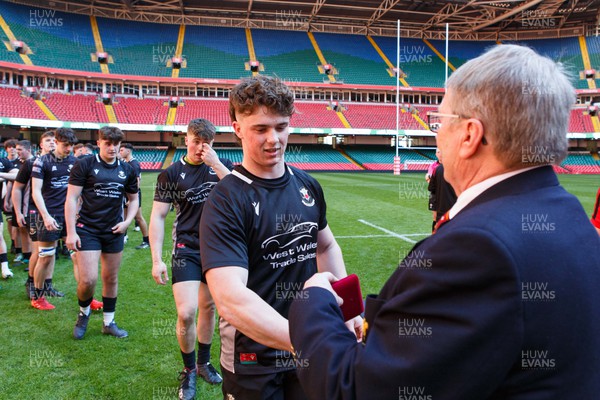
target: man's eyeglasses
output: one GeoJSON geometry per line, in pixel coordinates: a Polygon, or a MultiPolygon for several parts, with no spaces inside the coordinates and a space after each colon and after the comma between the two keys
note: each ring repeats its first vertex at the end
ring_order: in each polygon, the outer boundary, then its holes
{"type": "Polygon", "coordinates": [[[429,130],[435,133],[439,130],[442,124],[441,118],[460,118],[458,119],[464,118],[459,115],[455,114],[448,114],[436,112],[427,112],[427,121],[429,130]]]}
{"type": "MultiPolygon", "coordinates": [[[[441,119],[444,118],[452,118],[465,119],[468,117],[463,117],[459,115],[455,114],[448,114],[436,112],[427,112],[427,121],[428,127],[431,132],[437,133],[440,128],[441,128],[442,124],[441,119]]],[[[482,145],[487,145],[487,141],[484,136],[481,141],[482,145]]]]}

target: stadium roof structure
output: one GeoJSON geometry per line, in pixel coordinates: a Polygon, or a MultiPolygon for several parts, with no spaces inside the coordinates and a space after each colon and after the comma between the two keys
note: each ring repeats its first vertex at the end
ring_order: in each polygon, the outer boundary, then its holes
{"type": "Polygon", "coordinates": [[[68,12],[112,18],[159,23],[224,26],[234,27],[395,36],[397,20],[401,20],[401,37],[445,39],[445,25],[449,24],[450,40],[517,40],[571,36],[586,36],[600,34],[600,0],[518,0],[496,1],[470,0],[448,1],[426,0],[290,0],[286,1],[264,0],[88,0],[77,1],[56,0],[8,0],[16,3],[68,12]]]}

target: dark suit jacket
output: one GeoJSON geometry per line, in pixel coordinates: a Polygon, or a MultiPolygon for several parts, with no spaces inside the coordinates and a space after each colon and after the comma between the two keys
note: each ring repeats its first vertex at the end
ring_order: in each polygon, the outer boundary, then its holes
{"type": "Polygon", "coordinates": [[[417,244],[386,283],[377,298],[368,300],[366,314],[369,326],[366,345],[359,344],[342,323],[341,314],[331,294],[322,288],[311,288],[292,305],[289,315],[291,340],[299,359],[298,377],[310,399],[418,399],[422,400],[467,399],[600,399],[600,240],[578,200],[561,187],[551,167],[542,167],[516,175],[488,189],[430,237],[417,244]]]}

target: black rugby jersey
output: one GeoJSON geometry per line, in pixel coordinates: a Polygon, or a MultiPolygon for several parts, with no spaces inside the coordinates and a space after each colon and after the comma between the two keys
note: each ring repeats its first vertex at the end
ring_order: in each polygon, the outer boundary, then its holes
{"type": "MultiPolygon", "coordinates": [[[[189,163],[182,157],[179,161],[175,162],[164,171],[159,174],[155,190],[154,201],[166,203],[173,203],[176,211],[176,216],[173,226],[172,232],[173,246],[184,246],[195,250],[199,250],[199,226],[200,218],[206,199],[219,180],[216,172],[205,164],[193,165],[189,163]]],[[[229,170],[233,170],[233,163],[227,159],[220,159],[221,163],[229,170]]]]}
{"type": "Polygon", "coordinates": [[[105,233],[112,232],[112,227],[123,221],[123,200],[126,193],[137,194],[138,190],[137,177],[128,163],[117,160],[112,164],[108,164],[101,159],[99,155],[79,159],[72,171],[69,180],[69,184],[82,187],[82,204],[77,222],[96,231],[105,233]]]}
{"type": "Polygon", "coordinates": [[[141,178],[141,166],[138,160],[134,158],[127,162],[132,166],[136,175],[136,176],[141,178]]]}
{"type": "Polygon", "coordinates": [[[42,194],[47,211],[52,215],[59,215],[64,216],[64,206],[66,199],[67,187],[70,173],[77,160],[74,156],[70,155],[60,160],[54,153],[50,153],[37,158],[34,162],[32,169],[32,178],[43,179],[42,194]]]}
{"type": "MultiPolygon", "coordinates": [[[[260,179],[239,166],[216,186],[206,203],[200,225],[200,251],[202,255],[203,272],[219,267],[236,266],[248,269],[248,287],[286,319],[292,301],[300,294],[305,281],[317,272],[316,252],[318,232],[327,226],[325,199],[321,188],[316,180],[303,171],[286,165],[284,176],[277,179],[260,179]]],[[[294,363],[289,353],[269,348],[252,340],[221,319],[220,324],[222,350],[221,363],[227,370],[243,374],[265,374],[294,369],[294,363]]]]}

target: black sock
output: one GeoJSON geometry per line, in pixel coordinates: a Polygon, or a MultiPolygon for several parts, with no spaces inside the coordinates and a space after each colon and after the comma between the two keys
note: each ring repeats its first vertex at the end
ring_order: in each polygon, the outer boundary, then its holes
{"type": "Polygon", "coordinates": [[[31,252],[24,252],[23,255],[23,259],[25,260],[29,260],[31,256],[31,252]]]}
{"type": "Polygon", "coordinates": [[[14,249],[15,241],[11,239],[11,247],[13,247],[14,249]]]}
{"type": "Polygon", "coordinates": [[[84,308],[90,306],[91,303],[93,299],[93,297],[88,298],[90,299],[84,300],[78,299],[78,302],[79,306],[84,308]]]}
{"type": "Polygon", "coordinates": [[[189,370],[193,370],[196,368],[195,363],[195,351],[193,351],[189,353],[184,353],[182,350],[181,353],[183,360],[185,368],[189,370]]]}
{"type": "Polygon", "coordinates": [[[35,288],[35,292],[34,299],[37,300],[43,297],[44,291],[43,287],[42,289],[35,288]]]}
{"type": "Polygon", "coordinates": [[[44,289],[48,290],[52,288],[53,286],[52,282],[52,278],[48,279],[46,279],[44,283],[44,289]]]}
{"type": "Polygon", "coordinates": [[[4,262],[8,262],[8,260],[7,253],[3,253],[1,254],[0,255],[0,263],[4,262]]]}
{"type": "Polygon", "coordinates": [[[33,283],[34,279],[33,281],[33,277],[28,275],[27,282],[28,284],[33,283]]]}
{"type": "Polygon", "coordinates": [[[116,306],[117,298],[112,298],[104,297],[103,295],[103,311],[106,312],[115,312],[116,306]]]}
{"type": "Polygon", "coordinates": [[[145,243],[149,244],[149,238],[148,236],[144,236],[143,239],[143,243],[145,243]]]}
{"type": "Polygon", "coordinates": [[[434,220],[432,223],[432,232],[435,230],[435,226],[437,222],[437,221],[434,220]]]}
{"type": "Polygon", "coordinates": [[[19,247],[15,248],[16,254],[19,255],[17,254],[22,254],[22,248],[17,248],[19,247]]]}
{"type": "Polygon", "coordinates": [[[199,346],[198,351],[198,364],[205,364],[209,362],[210,362],[210,357],[211,343],[207,344],[205,344],[198,342],[199,346]]]}

